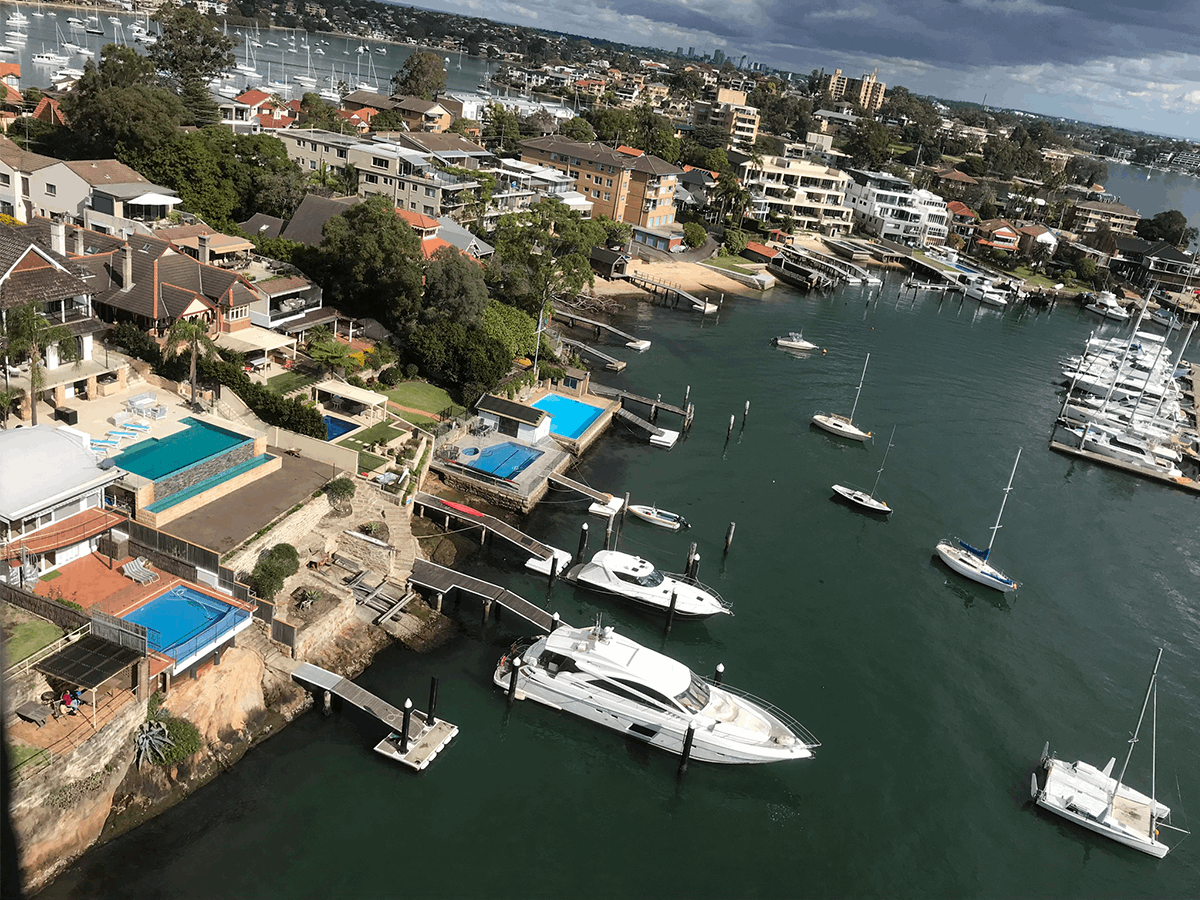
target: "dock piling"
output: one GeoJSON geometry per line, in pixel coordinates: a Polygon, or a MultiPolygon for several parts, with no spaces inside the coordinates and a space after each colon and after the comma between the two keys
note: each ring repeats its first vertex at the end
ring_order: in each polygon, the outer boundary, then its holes
{"type": "Polygon", "coordinates": [[[690,397],[690,384],[686,386],[684,401],[682,405],[686,410],[690,397]]]}
{"type": "Polygon", "coordinates": [[[682,570],[686,573],[690,569],[692,556],[697,552],[697,542],[691,542],[685,558],[685,564],[682,570]]]}
{"type": "Polygon", "coordinates": [[[548,587],[552,587],[557,577],[558,571],[559,559],[556,553],[551,559],[548,581],[548,587]]]}
{"type": "Polygon", "coordinates": [[[623,529],[626,518],[626,514],[629,506],[630,496],[630,492],[626,491],[624,498],[621,515],[621,524],[623,529]]]}
{"type": "Polygon", "coordinates": [[[512,660],[508,690],[507,702],[510,708],[515,696],[517,681],[522,663],[519,655],[512,660]]]}
{"type": "Polygon", "coordinates": [[[692,555],[687,574],[688,578],[694,581],[697,577],[701,558],[698,552],[692,555]]]}
{"type": "Polygon", "coordinates": [[[561,619],[559,613],[555,612],[552,617],[552,621],[550,631],[552,633],[557,630],[561,623],[561,619]]]}
{"type": "Polygon", "coordinates": [[[734,426],[736,417],[731,414],[727,431],[727,441],[732,433],[734,426]]]}
{"type": "Polygon", "coordinates": [[[677,776],[682,777],[687,771],[694,741],[695,727],[694,723],[689,723],[688,726],[677,776]]]}
{"type": "Polygon", "coordinates": [[[437,592],[435,596],[435,610],[440,613],[442,610],[442,606],[444,598],[444,594],[441,592],[437,592]]]}
{"type": "Polygon", "coordinates": [[[331,713],[331,699],[332,695],[330,690],[323,690],[323,714],[328,717],[331,713]]]}
{"type": "Polygon", "coordinates": [[[589,526],[586,522],[581,525],[580,535],[576,557],[577,561],[581,563],[584,561],[584,555],[587,547],[589,526]]]}
{"type": "Polygon", "coordinates": [[[673,589],[671,596],[667,616],[665,628],[665,634],[669,635],[671,632],[677,604],[677,591],[673,589]]]}
{"type": "Polygon", "coordinates": [[[400,751],[402,755],[407,754],[409,743],[409,732],[411,721],[413,706],[411,698],[406,698],[403,710],[403,715],[401,732],[400,751]]]}
{"type": "Polygon", "coordinates": [[[751,404],[749,400],[746,400],[743,416],[743,426],[744,426],[749,414],[751,404]]]}
{"type": "Polygon", "coordinates": [[[723,677],[725,669],[723,663],[718,663],[715,670],[714,679],[715,684],[719,685],[723,684],[723,677]]]}
{"type": "Polygon", "coordinates": [[[725,549],[724,551],[727,555],[733,541],[736,526],[736,522],[731,521],[728,528],[725,539],[725,549]]]}
{"type": "Polygon", "coordinates": [[[426,717],[426,726],[431,727],[436,721],[435,715],[438,692],[439,680],[437,676],[431,676],[427,716],[426,717]]]}

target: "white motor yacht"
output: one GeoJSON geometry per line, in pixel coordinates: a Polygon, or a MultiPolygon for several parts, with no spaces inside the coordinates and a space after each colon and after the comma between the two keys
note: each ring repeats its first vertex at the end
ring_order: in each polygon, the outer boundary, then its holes
{"type": "Polygon", "coordinates": [[[598,625],[590,628],[561,627],[525,647],[516,647],[501,659],[493,675],[495,685],[508,689],[517,657],[520,661],[514,693],[515,699],[530,699],[571,713],[678,755],[682,754],[690,725],[695,729],[689,758],[713,763],[747,764],[811,758],[820,742],[797,721],[764,702],[729,687],[708,682],[682,664],[598,625]]]}
{"type": "Polygon", "coordinates": [[[1008,292],[1001,289],[990,279],[980,276],[966,285],[964,293],[968,298],[977,300],[985,304],[1004,308],[1008,302],[1008,292]]]}
{"type": "Polygon", "coordinates": [[[1085,308],[1106,318],[1118,321],[1127,321],[1130,315],[1118,302],[1114,293],[1107,291],[1102,291],[1090,302],[1085,304],[1085,308]]]}
{"type": "Polygon", "coordinates": [[[709,588],[683,576],[660,572],[649,562],[637,556],[614,550],[599,550],[590,562],[577,565],[567,573],[566,578],[584,586],[616,595],[639,605],[663,612],[670,610],[673,595],[675,599],[675,615],[680,618],[700,619],[719,614],[733,614],[720,596],[709,588]]]}
{"type": "Polygon", "coordinates": [[[1142,470],[1173,478],[1181,477],[1183,473],[1174,463],[1180,459],[1176,451],[1154,445],[1126,431],[1087,422],[1080,438],[1080,447],[1085,450],[1126,463],[1142,470]]]}

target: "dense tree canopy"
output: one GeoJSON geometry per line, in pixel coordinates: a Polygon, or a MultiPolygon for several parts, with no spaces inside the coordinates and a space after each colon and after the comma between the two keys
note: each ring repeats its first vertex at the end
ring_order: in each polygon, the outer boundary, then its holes
{"type": "Polygon", "coordinates": [[[854,167],[874,170],[880,168],[891,159],[889,132],[882,124],[869,119],[862,119],[842,149],[849,156],[854,167]]]}
{"type": "Polygon", "coordinates": [[[148,55],[155,69],[171,83],[189,111],[191,121],[201,125],[218,123],[217,110],[207,86],[208,82],[228,69],[233,63],[234,40],[221,32],[213,21],[192,7],[168,5],[161,6],[154,18],[160,25],[160,34],[156,43],[151,46],[148,55]]]}
{"type": "Polygon", "coordinates": [[[445,246],[438,249],[425,264],[425,278],[424,301],[421,317],[423,322],[432,322],[441,319],[450,319],[471,327],[478,324],[488,301],[488,293],[481,266],[477,261],[465,255],[453,246],[445,246]]]}
{"type": "Polygon", "coordinates": [[[1186,216],[1178,210],[1170,210],[1158,213],[1151,218],[1141,220],[1135,229],[1138,236],[1150,241],[1164,241],[1177,246],[1187,246],[1197,240],[1198,232],[1197,227],[1189,227],[1186,216]]]}
{"type": "Polygon", "coordinates": [[[637,148],[671,163],[678,163],[680,152],[680,141],[675,137],[673,125],[669,119],[655,112],[649,104],[644,103],[634,109],[608,108],[593,110],[588,117],[598,139],[606,143],[621,143],[637,148]]]}
{"type": "Polygon", "coordinates": [[[596,133],[586,119],[576,116],[563,123],[559,129],[559,133],[562,137],[572,140],[584,142],[595,141],[596,133]]]}
{"type": "Polygon", "coordinates": [[[430,51],[417,50],[410,55],[391,79],[395,94],[420,97],[427,100],[431,100],[446,89],[446,72],[443,58],[430,51]]]}

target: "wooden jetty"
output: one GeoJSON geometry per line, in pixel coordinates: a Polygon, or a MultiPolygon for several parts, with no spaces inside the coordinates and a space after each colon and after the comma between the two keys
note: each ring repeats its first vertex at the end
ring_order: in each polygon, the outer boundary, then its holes
{"type": "Polygon", "coordinates": [[[910,280],[906,280],[902,285],[902,290],[937,292],[953,293],[957,292],[961,293],[965,290],[961,284],[953,282],[921,282],[910,280]]]}
{"type": "Polygon", "coordinates": [[[625,369],[627,364],[604,352],[578,341],[564,337],[560,337],[561,343],[566,346],[575,348],[581,352],[601,360],[609,371],[619,372],[625,369]]]}
{"type": "Polygon", "coordinates": [[[600,491],[566,476],[560,473],[553,473],[547,476],[550,483],[578,493],[594,501],[589,508],[590,513],[610,517],[621,511],[624,504],[623,500],[609,493],[600,491]]]}
{"type": "Polygon", "coordinates": [[[650,436],[649,440],[652,445],[667,448],[673,447],[678,440],[680,432],[662,428],[644,419],[623,407],[615,411],[614,416],[629,422],[634,425],[647,431],[650,436]]]}
{"type": "Polygon", "coordinates": [[[1173,477],[1150,472],[1125,462],[1060,442],[1051,438],[1050,448],[1063,454],[1081,458],[1164,484],[1165,485],[1195,493],[1200,493],[1200,482],[1186,477],[1173,477]]]}
{"type": "Polygon", "coordinates": [[[440,612],[444,599],[454,591],[474,597],[482,601],[484,606],[484,623],[489,620],[493,604],[497,604],[524,619],[543,631],[551,631],[559,623],[552,614],[504,588],[446,567],[419,558],[414,561],[408,584],[434,593],[435,608],[440,612]]]}
{"type": "Polygon", "coordinates": [[[678,285],[656,279],[650,278],[638,272],[628,272],[623,277],[632,283],[654,294],[662,293],[665,299],[677,305],[681,299],[692,305],[694,310],[708,314],[717,311],[718,306],[698,298],[678,285]]]}
{"type": "Polygon", "coordinates": [[[409,715],[339,675],[309,663],[301,663],[293,673],[293,680],[324,691],[325,705],[328,710],[330,697],[334,695],[375,717],[392,729],[391,733],[376,745],[375,750],[418,771],[427,767],[458,733],[458,727],[431,714],[409,709],[409,715]],[[407,723],[408,748],[402,752],[400,738],[407,723]]]}
{"type": "Polygon", "coordinates": [[[640,404],[650,409],[649,424],[656,424],[659,409],[680,416],[682,421],[681,431],[686,433],[690,428],[694,419],[694,405],[685,400],[685,406],[681,407],[662,400],[649,398],[627,391],[602,385],[592,382],[589,387],[590,392],[598,396],[619,400],[624,408],[630,403],[640,404]]]}
{"type": "Polygon", "coordinates": [[[431,518],[431,512],[442,516],[445,528],[449,532],[452,521],[468,526],[474,526],[480,528],[480,543],[485,544],[489,534],[497,535],[530,555],[530,559],[525,563],[527,567],[543,574],[550,574],[553,570],[564,571],[571,561],[571,555],[565,551],[549,546],[497,518],[461,505],[452,505],[433,495],[418,491],[414,496],[414,513],[431,518]]]}
{"type": "Polygon", "coordinates": [[[553,314],[553,318],[572,327],[582,324],[595,328],[596,338],[600,337],[602,331],[606,331],[625,341],[625,346],[641,353],[651,347],[651,341],[637,338],[630,334],[611,325],[579,314],[571,307],[559,302],[556,306],[553,314]]]}

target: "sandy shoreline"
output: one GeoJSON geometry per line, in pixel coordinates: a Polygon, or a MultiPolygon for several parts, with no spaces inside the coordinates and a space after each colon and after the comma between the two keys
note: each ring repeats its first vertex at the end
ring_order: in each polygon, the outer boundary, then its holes
{"type": "MultiPolygon", "coordinates": [[[[681,288],[702,298],[716,299],[721,293],[745,293],[751,289],[715,270],[695,262],[683,261],[657,261],[631,260],[628,270],[681,288]]],[[[594,283],[593,292],[598,296],[626,296],[643,292],[639,289],[622,280],[610,281],[597,276],[594,283]]]]}

